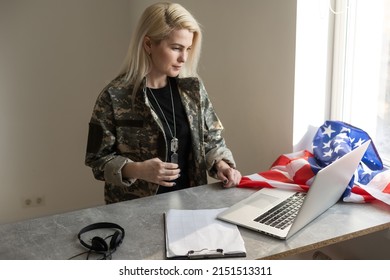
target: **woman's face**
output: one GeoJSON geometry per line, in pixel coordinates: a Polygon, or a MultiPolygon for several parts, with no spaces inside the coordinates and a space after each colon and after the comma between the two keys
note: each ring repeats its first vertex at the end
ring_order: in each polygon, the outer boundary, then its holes
{"type": "Polygon", "coordinates": [[[169,37],[163,40],[159,44],[151,43],[150,48],[150,52],[152,63],[152,68],[149,74],[154,76],[155,78],[160,77],[167,76],[174,77],[178,75],[181,69],[188,58],[188,54],[191,49],[192,44],[193,40],[193,33],[186,29],[177,29],[172,31],[169,37]]]}

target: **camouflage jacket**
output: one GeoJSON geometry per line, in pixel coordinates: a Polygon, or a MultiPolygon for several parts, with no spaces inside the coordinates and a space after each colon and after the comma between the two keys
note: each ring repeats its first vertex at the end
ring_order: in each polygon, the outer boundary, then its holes
{"type": "MultiPolygon", "coordinates": [[[[91,167],[95,178],[99,180],[105,181],[105,203],[112,203],[146,196],[155,195],[159,185],[141,180],[127,180],[122,178],[121,169],[127,162],[139,162],[158,157],[163,161],[167,158],[167,145],[161,122],[151,107],[148,99],[143,90],[144,85],[142,84],[134,99],[131,98],[132,86],[121,86],[118,78],[104,88],[97,99],[89,125],[88,141],[85,162],[87,166],[91,167]]],[[[196,186],[207,184],[207,172],[212,177],[216,178],[216,172],[213,167],[216,162],[222,159],[235,168],[235,163],[231,152],[226,146],[225,141],[221,135],[223,127],[215,112],[202,82],[196,78],[177,78],[177,83],[182,103],[187,115],[190,128],[193,148],[190,160],[190,186],[196,186]]]]}

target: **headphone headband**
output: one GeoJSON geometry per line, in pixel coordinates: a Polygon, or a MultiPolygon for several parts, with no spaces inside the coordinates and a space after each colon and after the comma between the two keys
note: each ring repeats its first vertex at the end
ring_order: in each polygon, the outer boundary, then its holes
{"type": "MultiPolygon", "coordinates": [[[[121,232],[118,232],[114,233],[112,242],[110,242],[110,247],[106,249],[111,251],[115,251],[115,250],[119,245],[122,241],[125,235],[125,232],[123,228],[117,224],[113,223],[105,222],[98,222],[100,223],[95,223],[82,228],[78,234],[78,238],[81,244],[85,247],[91,250],[100,251],[102,250],[100,249],[97,250],[96,246],[89,244],[82,240],[81,235],[87,232],[94,230],[101,229],[105,229],[109,228],[113,229],[117,229],[121,232]]],[[[95,237],[92,239],[97,238],[101,239],[99,237],[95,237]]]]}

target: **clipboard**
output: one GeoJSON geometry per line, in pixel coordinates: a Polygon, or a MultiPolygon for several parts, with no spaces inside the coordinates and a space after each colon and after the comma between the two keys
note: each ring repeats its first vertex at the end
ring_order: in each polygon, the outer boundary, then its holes
{"type": "Polygon", "coordinates": [[[217,215],[226,208],[218,209],[201,209],[193,210],[171,209],[164,213],[164,226],[166,254],[166,259],[205,259],[218,258],[241,257],[246,257],[246,252],[245,245],[237,226],[217,219],[217,215]]]}

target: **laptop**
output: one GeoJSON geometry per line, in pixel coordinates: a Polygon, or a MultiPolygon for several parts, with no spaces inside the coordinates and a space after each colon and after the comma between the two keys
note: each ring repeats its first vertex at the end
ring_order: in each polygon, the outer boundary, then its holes
{"type": "Polygon", "coordinates": [[[228,208],[216,216],[218,219],[257,231],[280,239],[287,239],[297,232],[336,203],[341,197],[351,179],[371,141],[367,141],[359,147],[346,154],[321,170],[317,173],[312,184],[307,193],[273,188],[263,188],[257,191],[252,195],[228,208]],[[287,215],[287,219],[281,222],[282,217],[287,215]],[[298,206],[290,206],[297,203],[301,205],[298,206]],[[296,209],[291,210],[291,207],[296,209]]]}

